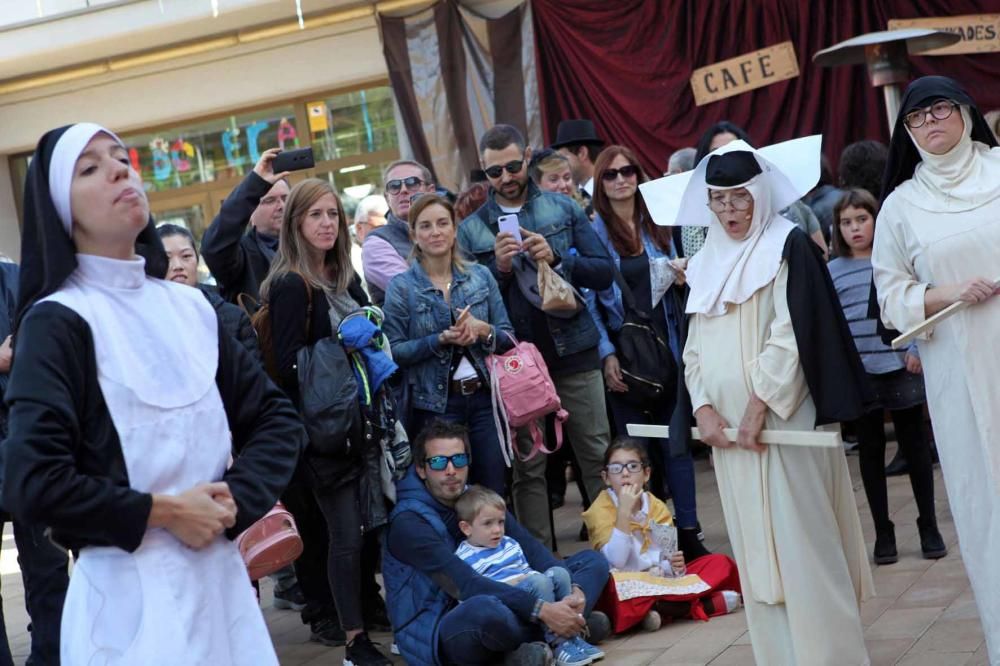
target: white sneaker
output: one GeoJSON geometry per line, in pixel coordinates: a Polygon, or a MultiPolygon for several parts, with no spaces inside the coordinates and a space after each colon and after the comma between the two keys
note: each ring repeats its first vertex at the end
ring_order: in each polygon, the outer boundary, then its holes
{"type": "Polygon", "coordinates": [[[742,606],[742,598],[740,594],[734,591],[723,590],[722,593],[726,606],[726,612],[731,613],[742,606]]]}
{"type": "Polygon", "coordinates": [[[661,628],[662,622],[660,614],[655,610],[649,610],[643,618],[641,625],[643,630],[649,632],[657,631],[661,628]]]}

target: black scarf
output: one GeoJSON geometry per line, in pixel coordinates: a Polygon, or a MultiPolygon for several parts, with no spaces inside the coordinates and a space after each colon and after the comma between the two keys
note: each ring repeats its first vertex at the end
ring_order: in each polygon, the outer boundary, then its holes
{"type": "Polygon", "coordinates": [[[915,110],[927,107],[941,99],[952,100],[968,107],[973,125],[971,135],[971,139],[993,147],[998,145],[984,117],[969,94],[953,79],[941,76],[926,76],[913,81],[908,87],[903,97],[895,123],[882,185],[881,199],[882,203],[894,189],[913,176],[916,166],[922,159],[916,147],[906,130],[904,119],[906,115],[915,110]]]}
{"type": "MultiPolygon", "coordinates": [[[[55,146],[60,138],[70,126],[65,126],[46,132],[39,141],[30,164],[26,180],[24,198],[24,221],[22,229],[18,304],[14,331],[18,328],[25,314],[33,304],[57,291],[77,267],[76,255],[77,251],[72,239],[66,232],[55,208],[49,187],[49,168],[55,146]]],[[[164,278],[169,264],[163,246],[151,218],[136,240],[136,253],[146,259],[145,272],[152,277],[164,278]]]]}

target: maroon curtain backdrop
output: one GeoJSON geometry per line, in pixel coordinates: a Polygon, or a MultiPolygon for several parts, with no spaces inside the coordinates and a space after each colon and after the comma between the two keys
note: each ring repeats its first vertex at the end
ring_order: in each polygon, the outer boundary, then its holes
{"type": "MultiPolygon", "coordinates": [[[[719,120],[729,120],[746,128],[756,146],[815,133],[824,133],[824,151],[835,165],[843,146],[860,139],[889,140],[882,91],[871,88],[864,65],[821,69],[810,62],[814,52],[862,33],[886,29],[888,19],[1000,12],[1000,0],[808,0],[618,0],[598,3],[593,0],[532,0],[544,132],[550,142],[561,119],[588,118],[594,121],[603,139],[632,147],[652,176],[664,172],[671,151],[695,144],[705,129],[719,120]],[[788,40],[794,43],[801,76],[697,108],[688,82],[694,69],[788,40]]],[[[984,111],[1000,107],[1000,53],[911,58],[913,75],[945,74],[962,82],[984,111]]]]}

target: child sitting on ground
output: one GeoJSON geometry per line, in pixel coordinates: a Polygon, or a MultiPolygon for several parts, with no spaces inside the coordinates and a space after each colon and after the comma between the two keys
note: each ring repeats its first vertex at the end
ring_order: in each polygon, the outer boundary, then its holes
{"type": "MultiPolygon", "coordinates": [[[[531,569],[518,542],[505,535],[506,504],[496,492],[482,486],[472,485],[462,494],[455,504],[460,529],[467,538],[456,550],[456,555],[481,575],[495,581],[516,586],[531,593],[539,599],[539,603],[560,601],[572,593],[570,574],[566,568],[555,566],[542,573],[531,569]]],[[[558,636],[546,628],[545,639],[553,649],[556,666],[584,666],[604,657],[604,653],[578,636],[569,639],[558,636]]]]}
{"type": "Polygon", "coordinates": [[[606,450],[603,477],[607,487],[583,515],[592,546],[607,557],[613,576],[596,606],[609,615],[615,633],[620,633],[641,622],[644,629],[652,631],[660,628],[663,617],[689,617],[706,620],[710,617],[731,612],[741,604],[739,579],[735,562],[723,554],[703,555],[685,564],[683,552],[677,549],[677,538],[671,513],[665,504],[645,489],[650,476],[650,463],[644,446],[634,440],[620,437],[606,450]]]}

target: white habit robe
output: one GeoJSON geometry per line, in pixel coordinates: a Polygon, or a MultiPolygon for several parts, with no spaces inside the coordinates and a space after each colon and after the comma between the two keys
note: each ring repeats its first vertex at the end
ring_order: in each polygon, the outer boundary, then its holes
{"type": "MultiPolygon", "coordinates": [[[[1000,296],[995,296],[946,319],[919,342],[929,408],[948,498],[959,540],[961,553],[971,584],[985,635],[991,664],[1000,665],[1000,354],[1000,296]]],[[[975,208],[958,212],[929,211],[912,203],[921,200],[914,194],[911,181],[904,182],[888,197],[878,217],[872,261],[877,292],[885,323],[903,332],[925,320],[924,297],[927,287],[963,282],[977,276],[993,279],[1000,277],[1000,197],[975,208]]],[[[1000,154],[1000,148],[992,148],[993,155],[1000,154]]]]}
{"type": "MultiPolygon", "coordinates": [[[[728,532],[739,569],[755,661],[761,666],[857,666],[869,663],[859,613],[859,602],[873,593],[873,585],[847,463],[841,449],[771,445],[762,453],[735,448],[714,449],[715,469],[728,532]]],[[[783,260],[775,278],[740,305],[729,304],[725,313],[718,316],[692,315],[684,356],[686,381],[694,409],[710,404],[733,427],[738,427],[753,390],[768,406],[765,429],[814,430],[815,410],[801,365],[786,299],[788,268],[783,260]]]]}

